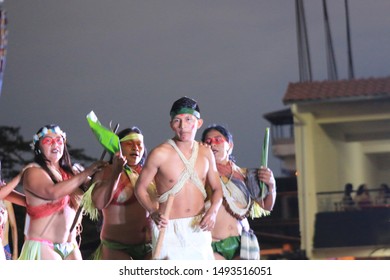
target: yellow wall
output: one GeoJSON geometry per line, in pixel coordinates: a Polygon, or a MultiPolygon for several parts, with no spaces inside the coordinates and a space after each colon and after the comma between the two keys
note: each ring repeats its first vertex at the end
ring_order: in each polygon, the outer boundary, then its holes
{"type": "Polygon", "coordinates": [[[311,140],[315,137],[311,128],[313,125],[313,117],[309,114],[300,114],[296,113],[296,106],[292,106],[292,110],[294,117],[294,127],[295,143],[297,166],[297,173],[299,204],[300,233],[301,237],[301,249],[305,251],[310,259],[310,253],[312,246],[312,242],[314,219],[314,214],[316,211],[316,202],[315,177],[314,175],[316,170],[314,146],[311,140]]]}
{"type": "MultiPolygon", "coordinates": [[[[361,141],[357,139],[346,139],[347,134],[356,133],[353,135],[365,135],[365,129],[375,127],[375,125],[367,125],[363,117],[356,121],[355,116],[343,116],[344,120],[338,121],[337,114],[321,120],[315,112],[311,112],[309,107],[301,108],[295,104],[291,107],[294,118],[294,125],[296,160],[298,179],[299,210],[301,243],[301,249],[305,250],[308,258],[316,258],[313,254],[313,244],[315,217],[316,213],[327,203],[332,207],[332,201],[318,200],[317,192],[343,191],[345,183],[353,183],[355,191],[361,183],[366,183],[369,188],[377,188],[381,182],[390,183],[390,142],[386,138],[379,141],[361,141]],[[350,129],[352,123],[354,130],[346,132],[342,129],[350,129]],[[388,158],[382,156],[388,154],[388,158]]],[[[378,118],[381,122],[388,117],[390,128],[390,115],[382,115],[378,118]]],[[[375,120],[375,113],[367,117],[370,121],[375,120]]]]}

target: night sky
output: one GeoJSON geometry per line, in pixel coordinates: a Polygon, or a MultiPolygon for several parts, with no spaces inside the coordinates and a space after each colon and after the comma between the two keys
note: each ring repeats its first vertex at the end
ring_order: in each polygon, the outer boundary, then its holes
{"type": "MultiPolygon", "coordinates": [[[[266,0],[198,0],[194,1],[180,0],[117,0],[113,1],[91,0],[54,1],[50,0],[5,0],[3,5],[8,17],[8,39],[7,58],[0,103],[0,125],[20,126],[23,135],[28,139],[42,126],[49,123],[58,123],[67,134],[69,143],[74,147],[83,148],[91,156],[99,157],[102,150],[89,128],[85,117],[92,109],[104,125],[120,123],[120,129],[135,125],[142,128],[148,150],[174,135],[169,126],[169,111],[173,102],[180,97],[188,96],[198,100],[204,124],[198,134],[197,140],[206,126],[213,123],[226,124],[233,134],[235,142],[234,152],[238,165],[245,167],[259,166],[261,156],[261,149],[265,127],[270,125],[262,116],[267,113],[288,108],[281,102],[288,85],[299,80],[295,14],[295,0],[266,0]]],[[[390,75],[390,16],[390,0],[354,0],[349,2],[355,78],[384,77],[390,75]]],[[[327,79],[325,42],[322,1],[314,0],[305,2],[314,81],[327,79]]],[[[339,78],[348,78],[346,31],[344,1],[327,1],[339,78]]],[[[277,176],[280,171],[280,161],[270,156],[270,166],[277,176]]]]}

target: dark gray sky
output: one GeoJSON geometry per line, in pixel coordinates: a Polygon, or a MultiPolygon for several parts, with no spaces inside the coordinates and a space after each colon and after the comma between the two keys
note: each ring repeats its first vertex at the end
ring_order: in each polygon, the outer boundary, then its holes
{"type": "MultiPolygon", "coordinates": [[[[3,6],[8,14],[9,44],[0,105],[0,125],[21,126],[24,137],[31,138],[38,128],[49,123],[57,123],[67,132],[71,146],[85,149],[88,154],[99,157],[102,150],[88,127],[85,117],[92,109],[104,125],[120,122],[120,128],[137,125],[144,131],[146,145],[150,149],[173,135],[169,127],[169,110],[174,100],[185,95],[198,100],[205,125],[198,133],[198,140],[204,127],[212,123],[220,123],[228,126],[234,136],[236,161],[243,167],[259,166],[261,149],[265,127],[269,125],[262,115],[286,108],[281,101],[289,83],[299,80],[294,0],[191,0],[112,0],[73,0],[63,1],[41,0],[5,0],[3,6]]],[[[349,2],[353,53],[356,78],[382,77],[390,75],[390,16],[390,0],[353,0],[349,2]]],[[[327,79],[322,6],[321,0],[305,1],[314,80],[327,79]]],[[[339,75],[341,79],[347,78],[347,57],[344,0],[327,0],[339,75]]],[[[280,171],[280,162],[271,156],[269,165],[277,176],[280,171]]]]}

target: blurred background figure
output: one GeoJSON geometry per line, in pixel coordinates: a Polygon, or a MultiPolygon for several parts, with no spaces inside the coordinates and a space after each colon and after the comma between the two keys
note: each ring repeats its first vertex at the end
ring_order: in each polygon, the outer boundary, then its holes
{"type": "Polygon", "coordinates": [[[0,212],[4,213],[5,222],[1,226],[1,222],[0,225],[1,229],[0,230],[0,240],[2,240],[2,244],[4,248],[5,258],[8,260],[16,260],[18,257],[18,235],[17,226],[14,209],[12,203],[4,200],[0,200],[0,208],[1,208],[0,212]],[[11,233],[12,249],[11,249],[9,237],[11,233]]]}
{"type": "Polygon", "coordinates": [[[342,200],[342,209],[345,210],[351,210],[355,209],[355,202],[352,196],[353,189],[353,185],[350,183],[345,184],[344,193],[342,200]]]}
{"type": "Polygon", "coordinates": [[[390,189],[388,185],[384,183],[382,183],[379,188],[380,189],[376,198],[375,201],[377,205],[385,205],[390,204],[390,189]]]}
{"type": "Polygon", "coordinates": [[[372,205],[372,201],[370,196],[369,191],[366,184],[361,184],[358,188],[355,198],[355,201],[358,207],[360,208],[370,206],[372,205]]]}

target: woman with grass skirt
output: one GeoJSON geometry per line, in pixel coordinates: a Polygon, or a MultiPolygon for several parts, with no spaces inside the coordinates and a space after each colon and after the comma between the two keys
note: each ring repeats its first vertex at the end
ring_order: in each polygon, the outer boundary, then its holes
{"type": "Polygon", "coordinates": [[[233,139],[231,134],[224,126],[218,125],[211,125],[202,133],[202,142],[209,145],[215,157],[220,178],[222,183],[223,195],[223,206],[219,208],[215,226],[212,232],[212,236],[213,240],[212,245],[216,259],[259,259],[260,254],[257,240],[250,228],[247,217],[256,218],[263,216],[268,215],[272,209],[276,198],[276,186],[274,177],[272,171],[268,168],[264,167],[258,168],[241,168],[235,164],[235,161],[232,155],[233,147],[233,139]],[[249,232],[253,238],[248,250],[244,250],[242,242],[244,234],[249,232]],[[260,181],[265,183],[266,187],[260,188],[260,181]]]}

